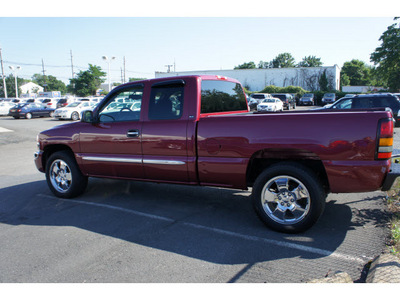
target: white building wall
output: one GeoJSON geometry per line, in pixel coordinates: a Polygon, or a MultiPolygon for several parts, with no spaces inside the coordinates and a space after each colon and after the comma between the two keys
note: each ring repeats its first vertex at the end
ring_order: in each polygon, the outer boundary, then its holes
{"type": "Polygon", "coordinates": [[[247,69],[225,70],[211,70],[197,71],[175,72],[166,73],[162,72],[155,72],[155,78],[188,75],[220,75],[236,79],[251,91],[259,91],[270,85],[274,85],[280,87],[295,86],[299,86],[306,90],[312,91],[319,90],[319,77],[326,71],[329,84],[334,90],[339,90],[340,86],[340,68],[336,65],[332,67],[297,68],[283,68],[261,69],[247,69]]]}

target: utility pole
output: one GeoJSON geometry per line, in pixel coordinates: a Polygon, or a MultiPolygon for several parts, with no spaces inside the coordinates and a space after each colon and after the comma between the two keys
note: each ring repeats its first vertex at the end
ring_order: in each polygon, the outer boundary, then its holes
{"type": "Polygon", "coordinates": [[[0,49],[0,56],[1,64],[2,72],[3,86],[5,98],[8,98],[7,94],[7,90],[5,77],[4,72],[3,62],[1,48],[0,49]]]}
{"type": "Polygon", "coordinates": [[[171,67],[174,65],[165,65],[165,67],[169,68],[167,69],[167,73],[170,73],[171,71],[171,67]]]}
{"type": "Polygon", "coordinates": [[[71,59],[71,63],[72,75],[72,79],[74,79],[74,74],[73,63],[73,59],[72,50],[70,50],[71,59]]]}
{"type": "Polygon", "coordinates": [[[122,66],[121,68],[121,79],[122,85],[124,82],[124,80],[122,66]]]}
{"type": "Polygon", "coordinates": [[[42,66],[44,79],[44,83],[43,85],[44,87],[44,91],[47,92],[47,87],[46,78],[44,66],[44,62],[42,58],[42,66]]]}
{"type": "Polygon", "coordinates": [[[126,81],[126,64],[125,57],[124,55],[123,62],[124,70],[123,79],[123,83],[127,82],[126,81]]]}

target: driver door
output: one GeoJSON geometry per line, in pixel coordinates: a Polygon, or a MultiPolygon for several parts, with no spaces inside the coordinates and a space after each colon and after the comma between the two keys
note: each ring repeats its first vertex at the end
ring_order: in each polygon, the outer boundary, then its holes
{"type": "Polygon", "coordinates": [[[101,106],[97,115],[99,122],[95,123],[86,123],[87,128],[84,129],[80,135],[80,143],[82,154],[82,159],[84,168],[87,173],[92,176],[102,176],[119,178],[142,179],[144,172],[143,173],[141,142],[142,137],[141,133],[142,123],[140,120],[141,108],[141,104],[143,93],[143,85],[133,85],[115,93],[108,101],[101,106]]]}

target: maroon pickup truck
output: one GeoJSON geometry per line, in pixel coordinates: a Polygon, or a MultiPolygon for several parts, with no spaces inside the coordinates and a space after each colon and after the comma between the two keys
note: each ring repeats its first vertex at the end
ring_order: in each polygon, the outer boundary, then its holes
{"type": "Polygon", "coordinates": [[[364,192],[378,190],[388,190],[399,175],[390,171],[393,140],[393,124],[391,112],[383,110],[322,112],[312,111],[258,114],[249,112],[247,101],[241,85],[238,81],[220,76],[184,76],[169,78],[163,78],[127,83],[116,88],[107,95],[94,111],[84,111],[82,121],[58,126],[40,133],[38,137],[38,150],[35,154],[35,162],[39,171],[45,172],[48,186],[57,197],[70,198],[84,193],[90,176],[240,189],[252,188],[252,199],[256,213],[265,224],[275,230],[286,232],[301,232],[312,226],[323,212],[327,193],[364,192]]]}

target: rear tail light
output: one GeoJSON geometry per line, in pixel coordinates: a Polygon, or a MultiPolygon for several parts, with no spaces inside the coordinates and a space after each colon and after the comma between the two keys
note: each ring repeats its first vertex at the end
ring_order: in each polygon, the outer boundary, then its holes
{"type": "Polygon", "coordinates": [[[387,118],[389,119],[384,119],[380,120],[378,130],[378,134],[377,138],[378,142],[378,149],[376,157],[376,159],[383,160],[390,159],[392,154],[393,146],[393,119],[391,118],[387,118]]]}
{"type": "Polygon", "coordinates": [[[17,112],[21,112],[23,110],[19,109],[18,108],[17,112]]]}

